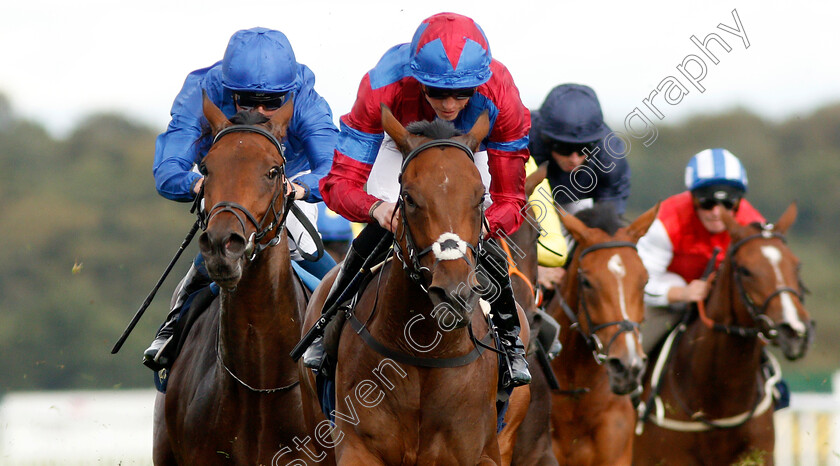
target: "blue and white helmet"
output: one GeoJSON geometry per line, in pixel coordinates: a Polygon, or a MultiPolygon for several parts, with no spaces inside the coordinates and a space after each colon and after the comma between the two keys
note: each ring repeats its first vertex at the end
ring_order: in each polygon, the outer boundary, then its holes
{"type": "Polygon", "coordinates": [[[746,192],[748,183],[746,172],[739,159],[726,149],[718,148],[704,150],[694,155],[687,165],[685,172],[685,183],[688,190],[693,191],[708,186],[727,185],[746,192]]]}

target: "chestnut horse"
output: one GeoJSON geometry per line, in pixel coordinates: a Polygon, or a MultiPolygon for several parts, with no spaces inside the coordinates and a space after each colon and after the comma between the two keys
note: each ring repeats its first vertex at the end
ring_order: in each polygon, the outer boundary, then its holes
{"type": "MultiPolygon", "coordinates": [[[[467,134],[460,135],[444,121],[417,123],[410,134],[383,104],[382,111],[383,126],[404,155],[398,211],[400,222],[395,234],[394,253],[362,293],[340,336],[335,376],[335,425],[329,436],[320,435],[319,445],[331,445],[338,464],[500,464],[500,453],[497,438],[497,414],[498,356],[487,343],[492,343],[484,313],[480,311],[477,289],[486,281],[476,280],[476,262],[483,219],[483,204],[485,189],[471,155],[489,131],[489,119],[485,111],[467,134]]],[[[310,300],[304,331],[319,317],[328,284],[325,280],[310,300]]],[[[321,415],[309,413],[322,423],[311,427],[322,434],[331,428],[321,415]]],[[[307,391],[314,388],[308,375],[307,391]]]]}
{"type": "Polygon", "coordinates": [[[780,376],[777,363],[768,352],[769,361],[778,372],[771,377],[761,375],[764,346],[769,341],[779,346],[790,361],[803,357],[813,336],[813,325],[802,303],[803,288],[799,276],[799,261],[785,243],[784,235],[796,218],[796,206],[792,203],[775,224],[741,226],[726,212],[723,217],[732,242],[717,273],[705,305],[699,302],[700,318],[689,323],[683,322],[664,344],[672,349],[661,365],[658,361],[647,382],[640,413],[650,409],[646,422],[640,421],[641,436],[637,440],[634,456],[635,464],[714,465],[745,461],[755,464],[773,464],[774,437],[772,387],[780,376]],[[658,397],[651,397],[651,380],[658,381],[658,397]]]}
{"type": "Polygon", "coordinates": [[[623,227],[611,206],[599,206],[577,213],[585,222],[568,213],[561,218],[565,227],[577,242],[559,290],[546,309],[562,326],[560,338],[564,350],[551,363],[561,389],[551,392],[551,422],[554,453],[560,464],[589,465],[631,465],[633,433],[636,416],[629,394],[640,388],[647,359],[641,347],[639,326],[644,316],[643,292],[647,281],[647,272],[636,250],[636,243],[647,231],[657,215],[658,205],[645,212],[628,226],[623,227]]]}
{"type": "Polygon", "coordinates": [[[287,213],[286,186],[282,140],[294,111],[291,99],[265,124],[254,124],[265,119],[262,115],[241,113],[233,119],[242,123],[235,125],[205,96],[203,107],[215,141],[199,167],[205,176],[203,191],[207,211],[199,244],[209,275],[220,287],[220,297],[196,321],[170,373],[166,395],[158,394],[155,407],[153,460],[157,464],[272,464],[278,458],[305,459],[305,453],[292,449],[294,437],[305,435],[300,414],[301,404],[297,365],[287,356],[299,337],[305,298],[304,289],[292,275],[284,220],[287,213]]]}

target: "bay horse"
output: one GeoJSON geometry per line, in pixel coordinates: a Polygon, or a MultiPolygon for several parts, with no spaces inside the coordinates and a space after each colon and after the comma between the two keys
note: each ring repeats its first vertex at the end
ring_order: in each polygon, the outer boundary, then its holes
{"type": "Polygon", "coordinates": [[[636,244],[657,217],[658,204],[624,228],[611,205],[598,205],[575,215],[563,213],[561,220],[576,242],[566,273],[547,310],[561,325],[560,341],[564,349],[551,363],[561,389],[551,392],[551,421],[553,452],[560,464],[587,465],[631,465],[636,414],[629,394],[640,388],[647,358],[641,346],[639,326],[644,316],[643,292],[647,281],[647,272],[636,250],[636,244]]]}
{"type": "MultiPolygon", "coordinates": [[[[489,132],[489,119],[485,111],[467,134],[460,135],[444,121],[415,123],[410,133],[383,104],[382,125],[404,155],[398,211],[400,222],[395,233],[394,252],[356,301],[355,309],[341,331],[335,374],[335,424],[332,430],[321,414],[315,433],[321,432],[319,445],[332,447],[337,464],[500,464],[500,453],[497,438],[497,411],[498,361],[496,352],[484,349],[491,341],[484,313],[480,311],[478,289],[485,282],[477,280],[476,265],[483,219],[484,187],[471,155],[489,132]]],[[[309,304],[303,333],[317,321],[333,272],[316,291],[309,304]]],[[[311,372],[308,377],[306,393],[312,391],[311,372]]]]}
{"type": "Polygon", "coordinates": [[[233,119],[241,124],[234,124],[204,95],[203,110],[214,136],[214,143],[199,167],[204,175],[203,196],[208,209],[202,220],[204,230],[199,239],[199,247],[211,279],[220,286],[220,294],[211,307],[196,320],[170,372],[166,395],[158,394],[155,405],[153,457],[155,464],[273,464],[279,457],[304,460],[306,453],[289,448],[295,436],[304,436],[297,365],[287,355],[299,338],[305,295],[303,287],[293,278],[284,221],[288,210],[282,141],[294,110],[291,99],[269,120],[255,113],[240,113],[233,119]]]}
{"type": "Polygon", "coordinates": [[[749,461],[753,464],[773,464],[774,439],[772,388],[781,376],[775,358],[766,353],[776,373],[762,376],[762,365],[767,341],[779,346],[787,359],[794,360],[804,357],[814,333],[814,326],[803,304],[804,289],[799,276],[800,262],[785,243],[785,235],[797,216],[796,204],[792,203],[775,224],[740,225],[725,210],[722,216],[731,239],[731,244],[717,272],[705,303],[698,303],[699,317],[691,322],[683,321],[664,345],[672,348],[647,378],[641,413],[651,410],[646,419],[640,419],[638,428],[643,431],[637,439],[634,456],[635,464],[713,465],[749,461]],[[658,397],[652,397],[651,384],[658,380],[658,397]]]}

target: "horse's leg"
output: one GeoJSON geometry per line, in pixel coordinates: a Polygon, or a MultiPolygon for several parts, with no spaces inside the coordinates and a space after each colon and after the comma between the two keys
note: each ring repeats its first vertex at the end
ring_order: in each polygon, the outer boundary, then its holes
{"type": "Polygon", "coordinates": [[[510,465],[512,460],[518,429],[524,420],[529,408],[530,398],[530,387],[526,385],[515,388],[510,396],[508,409],[505,415],[505,426],[499,434],[498,441],[503,465],[510,465]]]}
{"type": "MultiPolygon", "coordinates": [[[[515,387],[510,397],[509,404],[504,420],[506,424],[504,428],[499,434],[499,446],[503,465],[510,465],[513,456],[517,432],[527,414],[530,401],[530,390],[528,386],[515,387]]],[[[522,307],[517,302],[517,311],[520,323],[520,337],[525,347],[529,348],[530,329],[527,318],[522,307]]],[[[531,373],[539,368],[534,367],[530,367],[531,373]]]]}
{"type": "Polygon", "coordinates": [[[165,412],[165,396],[161,393],[157,393],[154,408],[153,435],[153,463],[156,465],[175,465],[176,463],[174,454],[172,450],[166,425],[165,412]]]}
{"type": "Polygon", "coordinates": [[[374,455],[364,447],[363,444],[355,435],[349,434],[344,439],[338,446],[336,462],[337,466],[358,466],[362,465],[366,466],[385,465],[384,461],[380,458],[374,455]]]}

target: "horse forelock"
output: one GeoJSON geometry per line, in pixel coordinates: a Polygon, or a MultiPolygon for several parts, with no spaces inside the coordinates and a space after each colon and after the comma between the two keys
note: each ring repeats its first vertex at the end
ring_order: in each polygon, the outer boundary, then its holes
{"type": "Polygon", "coordinates": [[[590,228],[597,228],[602,230],[613,237],[619,229],[625,226],[623,220],[618,216],[614,206],[610,203],[603,204],[597,204],[593,207],[582,210],[574,214],[585,225],[590,228]]]}
{"type": "Polygon", "coordinates": [[[406,130],[412,134],[427,137],[431,139],[447,139],[464,134],[459,130],[449,121],[438,119],[431,121],[419,121],[410,123],[406,126],[406,130]]]}

